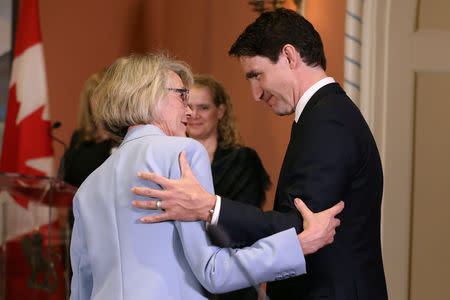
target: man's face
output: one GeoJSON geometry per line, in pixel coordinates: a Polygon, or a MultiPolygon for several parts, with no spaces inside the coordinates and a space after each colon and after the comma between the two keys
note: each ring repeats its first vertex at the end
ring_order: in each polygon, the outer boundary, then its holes
{"type": "Polygon", "coordinates": [[[246,78],[250,84],[253,96],[256,101],[263,101],[269,105],[275,114],[280,115],[287,115],[293,113],[295,110],[295,103],[297,102],[295,98],[293,73],[285,56],[281,55],[277,63],[273,63],[270,59],[260,56],[249,57],[245,56],[239,58],[242,67],[245,73],[246,78]]]}

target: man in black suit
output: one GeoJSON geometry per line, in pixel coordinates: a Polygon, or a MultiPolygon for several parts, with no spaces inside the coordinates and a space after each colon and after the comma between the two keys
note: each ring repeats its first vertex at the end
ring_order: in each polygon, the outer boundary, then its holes
{"type": "MultiPolygon", "coordinates": [[[[380,226],[383,179],[381,162],[375,141],[361,113],[337,83],[325,73],[326,61],[320,36],[308,21],[293,11],[278,8],[275,12],[264,13],[242,33],[228,52],[239,59],[256,101],[265,101],[277,115],[287,115],[295,113],[295,120],[292,126],[291,137],[281,170],[274,203],[274,211],[266,212],[224,198],[218,201],[214,195],[205,194],[184,166],[184,177],[179,181],[169,181],[151,174],[141,176],[161,184],[167,190],[159,191],[137,188],[134,193],[161,198],[165,213],[143,220],[151,222],[173,219],[193,220],[198,219],[210,220],[208,210],[214,209],[212,221],[224,227],[239,245],[248,245],[263,237],[294,226],[298,233],[302,231],[302,220],[293,203],[295,198],[301,197],[311,210],[317,212],[328,208],[343,200],[346,207],[339,217],[342,225],[337,230],[334,243],[306,257],[308,274],[301,276],[268,283],[267,290],[271,299],[387,299],[387,294],[381,253],[380,226]]],[[[139,207],[154,208],[154,202],[141,203],[139,207]]]]}

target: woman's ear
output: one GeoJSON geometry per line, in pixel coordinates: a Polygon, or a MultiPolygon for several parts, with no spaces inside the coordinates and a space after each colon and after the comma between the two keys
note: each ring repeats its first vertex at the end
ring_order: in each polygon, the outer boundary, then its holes
{"type": "Polygon", "coordinates": [[[223,117],[226,111],[226,105],[224,104],[220,104],[217,109],[218,113],[218,118],[220,121],[223,117]]]}

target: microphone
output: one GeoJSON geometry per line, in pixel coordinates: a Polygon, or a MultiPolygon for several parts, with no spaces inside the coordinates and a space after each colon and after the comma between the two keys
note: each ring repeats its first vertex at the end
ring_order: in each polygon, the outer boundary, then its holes
{"type": "Polygon", "coordinates": [[[259,296],[262,300],[270,300],[270,299],[257,283],[254,280],[242,263],[231,248],[232,242],[231,238],[229,236],[223,228],[217,225],[208,225],[207,228],[207,234],[212,243],[222,248],[226,248],[230,254],[231,257],[233,257],[241,271],[257,292],[259,296]]]}
{"type": "Polygon", "coordinates": [[[58,128],[62,126],[61,122],[57,121],[55,121],[47,131],[47,135],[53,140],[62,145],[63,145],[64,149],[64,153],[61,159],[58,170],[57,177],[55,178],[60,179],[61,179],[64,168],[65,160],[65,156],[64,156],[67,151],[67,146],[63,141],[56,137],[52,135],[51,131],[58,128]]]}

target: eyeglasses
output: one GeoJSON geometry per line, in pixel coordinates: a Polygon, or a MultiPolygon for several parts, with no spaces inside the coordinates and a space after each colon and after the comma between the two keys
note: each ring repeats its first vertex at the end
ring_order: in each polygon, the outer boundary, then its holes
{"type": "Polygon", "coordinates": [[[174,91],[180,93],[180,97],[184,106],[186,107],[188,106],[189,96],[189,90],[187,89],[171,88],[167,88],[167,90],[174,91]]]}

